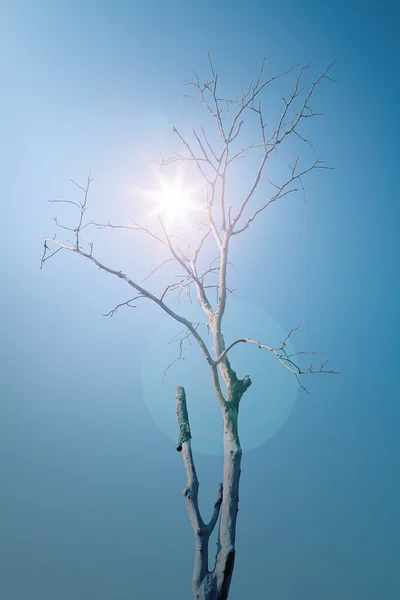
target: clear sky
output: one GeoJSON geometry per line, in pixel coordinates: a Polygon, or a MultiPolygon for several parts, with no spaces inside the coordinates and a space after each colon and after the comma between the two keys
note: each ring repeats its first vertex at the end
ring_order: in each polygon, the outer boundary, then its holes
{"type": "MultiPolygon", "coordinates": [[[[14,0],[1,3],[1,95],[2,244],[0,457],[2,476],[0,500],[0,596],[6,600],[118,600],[190,598],[194,543],[181,491],[185,481],[183,466],[174,441],[175,386],[185,382],[199,451],[196,455],[204,511],[211,511],[221,473],[221,459],[211,440],[208,453],[200,388],[203,380],[190,360],[174,365],[158,398],[160,371],[168,362],[169,348],[160,337],[166,319],[145,303],[107,319],[101,315],[129,297],[129,289],[76,256],[58,254],[39,271],[42,246],[37,234],[53,235],[53,215],[69,216],[46,200],[79,198],[70,178],[83,182],[90,167],[95,178],[91,196],[92,218],[140,217],[136,188],[154,186],[148,164],[159,152],[177,149],[171,126],[188,130],[207,116],[181,94],[193,68],[208,77],[206,51],[211,52],[226,89],[233,90],[253,76],[265,55],[267,72],[274,74],[300,61],[312,61],[315,74],[336,59],[332,75],[340,84],[325,82],[316,96],[316,106],[326,115],[311,127],[313,141],[335,171],[314,173],[307,181],[306,203],[300,195],[276,206],[238,244],[235,254],[236,306],[229,317],[234,324],[246,313],[284,331],[301,324],[295,347],[326,351],[334,367],[344,371],[343,376],[316,376],[306,382],[312,395],[300,394],[290,403],[283,383],[269,377],[272,358],[246,348],[248,364],[237,354],[237,372],[254,376],[254,386],[243,399],[243,460],[236,565],[230,597],[284,600],[394,600],[400,597],[399,574],[400,540],[398,329],[398,226],[400,214],[397,182],[398,160],[399,55],[397,41],[399,10],[396,2],[260,2],[106,1],[14,0]],[[256,374],[269,374],[262,386],[256,374]]],[[[139,238],[105,233],[100,251],[115,267],[141,273],[154,267],[154,258],[139,238]]]]}

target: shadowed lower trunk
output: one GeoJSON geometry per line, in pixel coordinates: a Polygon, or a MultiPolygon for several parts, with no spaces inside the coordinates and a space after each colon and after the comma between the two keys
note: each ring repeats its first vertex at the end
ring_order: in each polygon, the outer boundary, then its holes
{"type": "Polygon", "coordinates": [[[223,484],[219,484],[218,496],[211,521],[207,524],[202,519],[198,504],[198,494],[199,486],[191,448],[191,435],[186,403],[186,396],[183,388],[177,388],[177,413],[180,430],[178,445],[178,450],[182,451],[182,456],[187,476],[187,485],[183,491],[196,541],[195,552],[195,561],[193,577],[193,596],[195,600],[227,600],[235,562],[235,549],[236,527],[239,499],[239,488],[242,452],[240,445],[237,426],[238,418],[238,403],[225,406],[223,410],[224,434],[224,451],[223,484]],[[219,519],[219,529],[217,541],[217,552],[214,569],[210,570],[208,563],[208,548],[210,536],[219,519]]]}

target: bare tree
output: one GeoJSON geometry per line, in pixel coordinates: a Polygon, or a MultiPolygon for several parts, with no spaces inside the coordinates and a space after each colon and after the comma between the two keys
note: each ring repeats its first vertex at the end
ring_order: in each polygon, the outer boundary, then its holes
{"type": "Polygon", "coordinates": [[[239,99],[227,99],[220,93],[219,78],[209,55],[210,80],[203,82],[195,72],[188,85],[194,92],[194,99],[200,101],[214,122],[214,133],[210,135],[202,125],[199,130],[193,129],[190,139],[177,129],[172,129],[182,147],[182,153],[176,153],[167,159],[161,158],[157,165],[160,169],[175,163],[186,163],[198,170],[203,182],[201,204],[206,218],[197,224],[196,239],[185,248],[178,246],[164,217],[158,213],[156,224],[152,227],[133,222],[127,225],[102,224],[86,219],[91,173],[83,186],[77,185],[84,197],[79,201],[66,201],[79,211],[75,227],[68,227],[55,220],[58,227],[68,231],[72,241],[62,242],[57,237],[45,238],[41,266],[59,251],[64,250],[80,255],[95,264],[98,268],[123,280],[134,290],[133,298],[119,304],[106,315],[111,316],[122,306],[130,306],[140,298],[148,299],[185,328],[182,336],[178,338],[181,358],[184,341],[195,339],[209,367],[216,397],[222,411],[224,456],[223,482],[219,483],[217,497],[211,519],[207,524],[201,516],[198,500],[199,485],[191,447],[191,433],[184,387],[177,387],[176,397],[179,432],[177,450],[181,452],[188,481],[183,492],[195,538],[195,561],[193,577],[193,597],[202,600],[224,600],[228,597],[235,559],[235,544],[242,452],[238,432],[238,416],[241,399],[251,384],[250,376],[239,377],[229,361],[229,354],[236,344],[254,344],[267,351],[297,378],[301,388],[307,391],[301,381],[303,375],[314,373],[336,373],[324,363],[316,368],[312,366],[302,367],[300,363],[304,355],[316,353],[306,351],[290,353],[286,342],[297,328],[293,328],[277,348],[258,340],[242,337],[226,343],[223,334],[223,321],[228,295],[227,273],[230,244],[252,226],[253,222],[272,204],[303,188],[303,178],[313,170],[328,168],[319,156],[301,167],[299,157],[295,155],[284,178],[273,182],[267,172],[267,164],[278,156],[278,149],[290,140],[300,140],[310,149],[314,150],[302,127],[317,115],[311,105],[315,89],[323,80],[330,79],[331,64],[310,85],[304,81],[311,65],[299,64],[273,77],[264,76],[264,61],[258,75],[245,89],[242,84],[239,99]],[[179,275],[159,293],[152,292],[135,278],[102,262],[94,255],[93,242],[84,242],[82,232],[91,228],[121,228],[142,232],[162,247],[166,257],[145,279],[172,263],[179,269],[179,275]],[[258,155],[258,165],[247,192],[235,207],[229,187],[232,166],[252,150],[258,155]],[[291,91],[283,100],[280,113],[271,127],[263,109],[262,97],[272,86],[287,80],[291,81],[291,91]],[[194,322],[182,314],[179,302],[181,294],[191,299],[192,289],[205,316],[202,322],[194,322]],[[246,117],[256,119],[258,134],[257,142],[241,144],[246,117]],[[210,537],[218,522],[217,550],[214,568],[209,568],[208,549],[210,537]],[[217,257],[207,264],[199,265],[206,247],[216,249],[217,257]],[[172,292],[178,293],[178,308],[171,302],[172,292]],[[257,201],[257,193],[270,191],[257,201]],[[211,299],[212,288],[217,292],[215,301],[211,299]]]}

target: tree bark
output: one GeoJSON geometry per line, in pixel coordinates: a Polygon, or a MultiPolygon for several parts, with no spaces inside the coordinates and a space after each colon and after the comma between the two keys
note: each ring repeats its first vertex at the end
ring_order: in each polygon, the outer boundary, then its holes
{"type": "MultiPolygon", "coordinates": [[[[228,596],[235,562],[235,550],[236,528],[239,499],[239,488],[242,452],[238,434],[238,419],[239,399],[237,394],[230,394],[231,402],[225,402],[222,413],[224,428],[223,434],[224,446],[223,484],[219,484],[218,497],[214,507],[214,512],[210,522],[206,525],[201,516],[198,504],[198,496],[199,484],[195,468],[191,445],[191,435],[184,388],[177,387],[177,414],[180,431],[177,449],[181,451],[187,476],[187,484],[183,491],[188,510],[190,520],[195,537],[195,559],[192,588],[194,600],[226,600],[228,596]],[[217,552],[214,569],[210,570],[208,563],[208,550],[210,536],[219,519],[219,526],[217,545],[217,552]]],[[[241,396],[250,384],[247,379],[241,390],[241,396]]]]}

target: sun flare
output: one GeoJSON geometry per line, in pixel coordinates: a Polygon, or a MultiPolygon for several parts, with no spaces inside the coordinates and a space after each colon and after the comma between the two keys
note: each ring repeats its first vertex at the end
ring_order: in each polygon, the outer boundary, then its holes
{"type": "Polygon", "coordinates": [[[172,184],[166,181],[161,181],[160,190],[158,190],[155,195],[155,199],[157,204],[155,209],[160,215],[165,217],[168,221],[173,222],[177,220],[186,220],[188,215],[189,205],[189,195],[186,189],[177,184],[176,182],[172,184]]]}
{"type": "Polygon", "coordinates": [[[175,180],[171,182],[161,177],[158,178],[158,188],[145,194],[155,203],[155,207],[151,211],[151,215],[158,215],[167,227],[169,227],[178,222],[187,223],[192,215],[193,211],[199,211],[200,205],[194,201],[194,197],[198,191],[195,187],[185,187],[182,177],[177,176],[175,180]]]}

